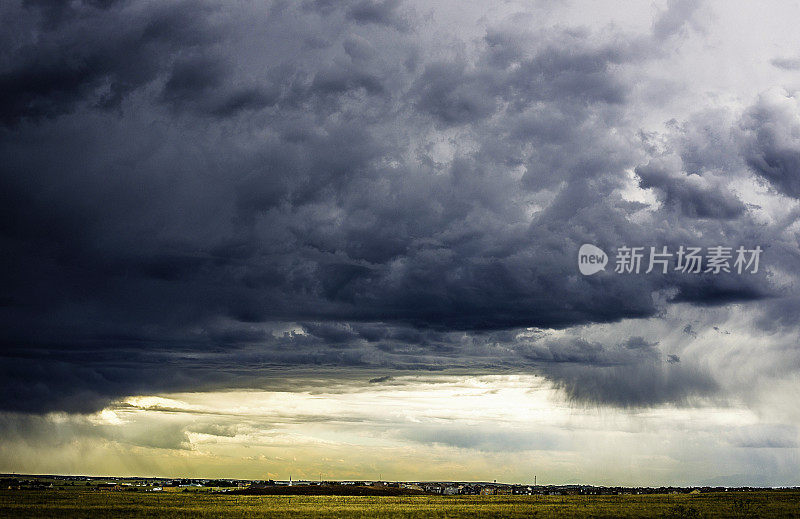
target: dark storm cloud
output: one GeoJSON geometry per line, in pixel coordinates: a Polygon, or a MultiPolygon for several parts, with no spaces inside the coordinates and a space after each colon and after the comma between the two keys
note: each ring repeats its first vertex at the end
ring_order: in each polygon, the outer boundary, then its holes
{"type": "Polygon", "coordinates": [[[624,407],[635,407],[669,402],[681,403],[694,396],[705,396],[716,393],[718,386],[717,382],[706,373],[672,363],[666,365],[651,363],[653,364],[639,364],[634,367],[618,366],[600,367],[592,366],[572,367],[555,370],[551,375],[557,386],[563,389],[573,399],[579,402],[587,402],[603,405],[611,404],[624,407]]]}
{"type": "Polygon", "coordinates": [[[494,112],[495,108],[494,94],[491,90],[491,76],[482,77],[465,73],[465,63],[435,63],[427,66],[419,79],[417,108],[422,111],[430,113],[440,119],[444,124],[458,124],[474,122],[487,116],[494,112]]]}
{"type": "Polygon", "coordinates": [[[174,63],[168,79],[164,85],[163,96],[166,101],[172,103],[195,102],[200,98],[204,98],[221,84],[223,75],[227,73],[223,64],[219,60],[203,56],[197,56],[186,59],[182,59],[174,63]]]}
{"type": "Polygon", "coordinates": [[[731,276],[721,275],[722,276],[705,277],[700,280],[689,283],[677,283],[678,292],[672,301],[679,302],[691,302],[698,305],[711,306],[737,302],[751,301],[768,298],[771,294],[765,291],[763,287],[763,280],[759,278],[755,279],[750,279],[744,282],[731,276]]]}
{"type": "MultiPolygon", "coordinates": [[[[4,3],[0,13],[19,22],[2,38],[8,50],[1,63],[0,204],[2,368],[0,407],[24,411],[90,411],[126,394],[253,385],[272,367],[324,366],[439,370],[454,367],[540,369],[575,397],[626,405],[645,405],[714,389],[703,373],[656,357],[649,345],[632,343],[618,351],[588,342],[525,349],[501,334],[518,327],[559,328],[657,315],[653,291],[667,291],[678,301],[711,304],[758,299],[773,294],[765,277],[579,276],[575,263],[579,245],[592,242],[609,251],[620,245],[676,245],[693,236],[697,245],[748,244],[758,232],[745,207],[713,174],[732,165],[715,153],[714,137],[688,124],[671,135],[683,166],[659,169],[663,155],[637,140],[626,106],[632,91],[630,68],[669,53],[669,39],[692,14],[682,3],[673,3],[648,34],[631,35],[576,27],[533,29],[489,28],[471,52],[440,48],[415,34],[413,10],[395,2],[319,2],[216,6],[199,2],[146,2],[4,3]],[[636,167],[644,186],[659,191],[664,207],[650,207],[621,197],[636,167]],[[638,224],[632,215],[647,208],[655,214],[652,225],[638,224]],[[276,323],[299,323],[304,332],[278,333],[276,323]]],[[[783,191],[792,193],[792,151],[770,134],[775,111],[755,109],[743,131],[755,135],[746,160],[783,191]]]]}
{"type": "Polygon", "coordinates": [[[214,39],[215,31],[209,18],[210,10],[199,3],[175,3],[143,9],[127,3],[117,5],[113,2],[31,2],[27,9],[10,2],[3,10],[2,16],[17,18],[18,24],[11,36],[13,50],[0,69],[0,88],[4,93],[0,108],[0,122],[13,125],[24,119],[37,119],[57,116],[71,111],[81,102],[114,109],[131,92],[155,79],[169,62],[173,54],[214,39]],[[38,18],[50,22],[36,29],[38,18]]]}
{"type": "Polygon", "coordinates": [[[357,324],[306,323],[300,330],[282,333],[266,329],[257,334],[244,324],[240,333],[205,333],[181,347],[171,342],[168,349],[115,336],[113,349],[103,342],[66,346],[60,343],[49,349],[25,347],[7,350],[1,370],[4,380],[2,397],[8,411],[41,412],[57,409],[72,412],[90,412],[111,404],[114,400],[133,394],[191,390],[199,391],[229,388],[258,388],[286,391],[316,391],[321,380],[353,387],[362,387],[364,370],[388,373],[368,380],[369,384],[386,383],[400,375],[419,372],[450,374],[508,372],[520,369],[545,376],[576,400],[594,403],[647,406],[669,401],[678,401],[692,395],[712,395],[717,388],[710,374],[694,366],[679,368],[652,343],[636,336],[617,343],[604,344],[579,338],[553,340],[548,334],[519,330],[465,334],[461,332],[439,332],[377,323],[369,326],[384,330],[379,339],[357,324]],[[684,386],[677,387],[635,375],[642,368],[669,381],[680,376],[684,386]],[[595,393],[582,393],[579,386],[591,383],[595,393]],[[624,396],[631,390],[636,396],[624,396]]]}
{"type": "Polygon", "coordinates": [[[24,0],[22,5],[29,8],[34,8],[39,10],[41,24],[46,27],[51,28],[61,24],[62,22],[71,20],[90,9],[107,9],[122,0],[83,0],[76,2],[68,2],[57,0],[24,0]]]}
{"type": "Polygon", "coordinates": [[[654,160],[645,165],[637,166],[635,170],[640,179],[640,187],[645,188],[655,188],[661,193],[665,205],[680,212],[690,218],[702,218],[729,219],[738,217],[746,211],[745,205],[734,195],[725,191],[724,187],[705,184],[699,176],[688,176],[680,171],[671,171],[669,163],[662,160],[654,160]]]}
{"type": "Polygon", "coordinates": [[[800,198],[800,139],[797,134],[800,130],[800,119],[798,115],[797,104],[792,98],[764,95],[747,112],[742,122],[742,128],[746,135],[743,153],[747,163],[754,172],[765,180],[778,191],[793,198],[800,198]]]}
{"type": "Polygon", "coordinates": [[[381,1],[371,0],[361,0],[351,3],[347,10],[347,16],[358,23],[363,24],[371,23],[387,25],[400,29],[406,28],[406,23],[399,12],[399,8],[402,3],[398,0],[385,0],[381,1]]]}
{"type": "Polygon", "coordinates": [[[663,355],[655,343],[650,343],[639,337],[632,337],[619,344],[609,346],[580,339],[537,341],[524,348],[524,355],[536,365],[537,369],[567,394],[570,398],[583,403],[610,404],[624,407],[653,405],[666,402],[682,402],[694,396],[706,396],[716,393],[718,385],[711,373],[698,367],[682,365],[676,355],[663,355]]]}
{"type": "MultiPolygon", "coordinates": [[[[529,371],[543,375],[575,401],[624,406],[648,406],[668,402],[681,402],[694,397],[702,397],[716,394],[719,388],[717,381],[708,370],[696,365],[683,365],[676,354],[664,354],[656,344],[638,336],[633,336],[616,343],[607,344],[578,338],[564,338],[554,339],[545,334],[532,334],[526,331],[483,333],[468,337],[456,332],[438,333],[429,331],[425,338],[417,338],[412,342],[416,347],[410,348],[408,339],[396,331],[372,346],[380,351],[380,355],[371,354],[360,345],[357,338],[351,337],[346,346],[362,353],[364,362],[388,365],[401,369],[410,367],[405,357],[413,357],[417,369],[436,367],[450,352],[454,358],[444,366],[459,366],[473,370],[524,368],[529,371]]],[[[369,380],[372,384],[387,381],[393,377],[387,375],[369,380]]],[[[310,327],[306,327],[307,332],[328,342],[310,327]]],[[[343,348],[341,341],[336,347],[343,348]]]]}

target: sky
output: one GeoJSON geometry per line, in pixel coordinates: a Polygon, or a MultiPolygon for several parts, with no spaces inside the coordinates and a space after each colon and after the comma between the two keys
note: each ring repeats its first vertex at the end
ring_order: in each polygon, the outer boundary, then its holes
{"type": "Polygon", "coordinates": [[[281,479],[454,480],[641,485],[797,485],[800,472],[800,291],[800,38],[795,27],[800,4],[671,0],[631,2],[281,1],[11,0],[0,4],[0,462],[0,472],[281,479]],[[761,250],[758,268],[724,271],[681,272],[676,262],[680,248],[761,250]],[[665,271],[617,272],[619,250],[627,246],[673,253],[665,271]],[[578,251],[586,243],[607,254],[605,269],[586,275],[579,270],[578,251]]]}

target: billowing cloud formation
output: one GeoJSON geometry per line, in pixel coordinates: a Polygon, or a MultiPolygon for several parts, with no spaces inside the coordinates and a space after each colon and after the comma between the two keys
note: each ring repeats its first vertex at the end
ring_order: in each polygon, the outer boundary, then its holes
{"type": "Polygon", "coordinates": [[[640,185],[644,188],[653,188],[661,192],[665,205],[681,212],[687,217],[725,219],[738,217],[744,213],[746,208],[742,202],[733,195],[726,192],[724,187],[708,185],[705,179],[699,175],[686,175],[673,173],[677,169],[672,163],[678,157],[667,157],[654,160],[645,165],[637,167],[635,171],[641,180],[640,185]]]}
{"type": "Polygon", "coordinates": [[[796,100],[786,95],[760,99],[741,113],[702,113],[653,134],[639,127],[641,71],[668,58],[694,23],[691,5],[676,1],[640,31],[524,23],[524,16],[488,26],[473,40],[452,43],[427,26],[419,7],[395,2],[275,2],[263,5],[130,1],[8,2],[2,7],[4,59],[0,63],[0,241],[2,245],[2,409],[92,411],[123,395],[259,384],[273,366],[394,367],[400,369],[539,369],[574,398],[618,405],[645,405],[714,392],[718,385],[705,370],[668,359],[651,343],[621,348],[630,335],[601,344],[590,338],[532,344],[519,338],[521,328],[560,329],[657,316],[667,304],[681,302],[706,306],[761,300],[780,295],[787,278],[772,278],[766,265],[755,275],[578,275],[575,262],[579,245],[592,242],[608,252],[619,246],[771,246],[770,264],[790,278],[798,265],[792,220],[769,220],[732,184],[762,179],[783,197],[797,198],[796,100]]]}
{"type": "Polygon", "coordinates": [[[775,91],[761,96],[758,100],[747,112],[742,123],[743,129],[747,136],[744,154],[748,165],[778,191],[792,198],[800,198],[800,111],[797,98],[780,94],[775,91]]]}

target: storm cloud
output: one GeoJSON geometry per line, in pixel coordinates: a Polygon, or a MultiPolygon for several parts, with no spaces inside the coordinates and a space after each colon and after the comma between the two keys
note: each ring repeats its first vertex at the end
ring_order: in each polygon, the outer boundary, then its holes
{"type": "Polygon", "coordinates": [[[4,53],[0,65],[0,283],[0,372],[0,409],[27,412],[92,412],[127,394],[262,386],[276,371],[300,368],[363,369],[360,380],[389,381],[383,370],[519,370],[541,373],[575,400],[626,407],[674,402],[720,390],[713,373],[630,333],[602,341],[581,335],[582,327],[657,317],[674,303],[707,307],[783,298],[798,266],[793,218],[769,219],[733,185],[737,182],[768,185],[768,196],[800,198],[797,98],[786,92],[753,98],[745,109],[698,113],[653,132],[640,127],[642,72],[667,60],[680,44],[676,35],[696,30],[692,4],[673,1],[640,31],[499,21],[456,44],[429,27],[422,6],[395,2],[271,2],[264,4],[129,1],[9,2],[0,7],[4,53]],[[576,251],[585,242],[610,252],[621,246],[769,246],[761,272],[751,275],[579,275],[576,251]],[[569,340],[552,340],[551,331],[573,330],[569,340]]]}

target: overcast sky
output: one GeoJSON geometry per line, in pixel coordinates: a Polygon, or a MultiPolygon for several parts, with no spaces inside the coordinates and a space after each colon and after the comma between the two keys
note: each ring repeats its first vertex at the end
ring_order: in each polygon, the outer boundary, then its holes
{"type": "Polygon", "coordinates": [[[0,471],[265,478],[452,479],[559,482],[650,484],[797,484],[800,471],[800,292],[800,63],[799,6],[790,2],[625,2],[230,1],[9,0],[0,10],[0,471]],[[614,253],[621,246],[762,248],[758,272],[616,274],[614,253]],[[585,277],[578,270],[578,248],[588,242],[609,254],[607,270],[585,277]]]}

